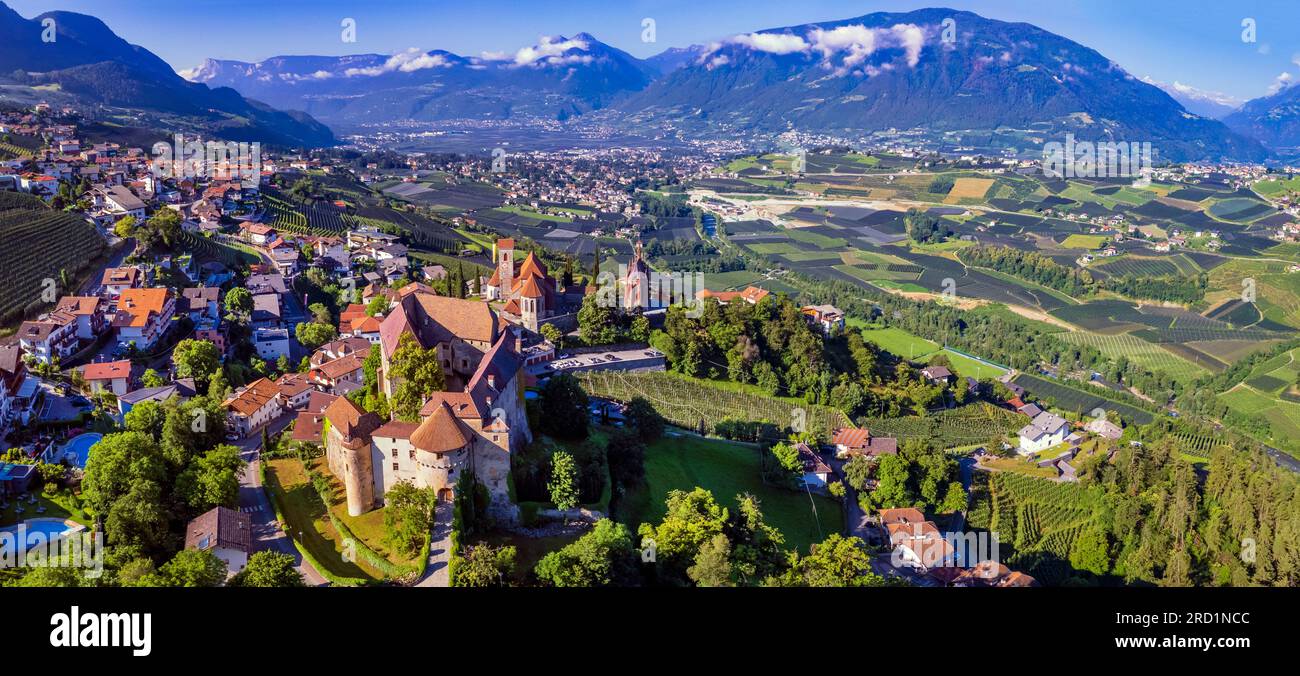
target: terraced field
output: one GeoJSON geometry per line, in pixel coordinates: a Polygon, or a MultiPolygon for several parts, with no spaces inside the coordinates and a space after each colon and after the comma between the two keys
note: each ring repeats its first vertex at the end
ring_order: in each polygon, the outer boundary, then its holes
{"type": "Polygon", "coordinates": [[[0,324],[12,323],[25,316],[29,316],[52,304],[54,298],[47,299],[46,290],[62,295],[85,274],[106,249],[106,243],[96,229],[81,217],[72,213],[50,210],[37,198],[10,193],[0,193],[0,241],[4,247],[5,262],[0,268],[0,324]]]}

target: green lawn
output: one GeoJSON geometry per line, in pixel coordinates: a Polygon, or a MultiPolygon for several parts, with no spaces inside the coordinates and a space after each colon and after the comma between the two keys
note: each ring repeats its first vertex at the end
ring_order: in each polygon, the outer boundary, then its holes
{"type": "Polygon", "coordinates": [[[1062,243],[1061,246],[1068,249],[1082,249],[1091,250],[1100,248],[1110,238],[1103,235],[1070,234],[1062,243]]]}
{"type": "Polygon", "coordinates": [[[959,377],[970,377],[980,380],[986,378],[995,378],[1007,373],[1004,369],[991,366],[949,350],[943,350],[951,364],[953,370],[959,377]]]}
{"type": "Polygon", "coordinates": [[[19,515],[15,510],[18,504],[17,500],[9,499],[10,505],[7,509],[0,511],[0,527],[13,525],[21,521],[34,518],[57,518],[70,519],[80,524],[88,527],[92,525],[93,520],[89,514],[74,505],[70,491],[65,489],[52,497],[48,497],[42,492],[38,492],[36,504],[21,503],[25,511],[19,515]],[[45,513],[37,513],[36,508],[44,505],[45,513]]]}
{"type": "Polygon", "coordinates": [[[646,487],[627,497],[622,512],[623,520],[634,526],[642,522],[659,522],[666,510],[665,501],[669,490],[688,490],[698,487],[710,489],[718,503],[734,511],[736,507],[735,495],[747,493],[757,496],[766,521],[784,534],[787,546],[806,553],[810,546],[843,529],[843,515],[840,503],[834,499],[793,491],[764,484],[761,480],[758,449],[750,445],[697,437],[670,429],[665,437],[648,447],[645,460],[646,487]]]}
{"type": "Polygon", "coordinates": [[[941,346],[935,342],[916,336],[896,327],[878,328],[867,328],[864,324],[862,332],[864,339],[876,344],[887,351],[900,357],[911,360],[921,359],[939,350],[941,346]]]}
{"type": "Polygon", "coordinates": [[[340,577],[346,577],[378,580],[383,578],[382,572],[375,569],[358,556],[355,562],[345,561],[342,537],[329,521],[323,505],[308,480],[297,458],[266,461],[266,488],[283,511],[289,534],[310,552],[317,563],[328,568],[328,572],[340,577]]]}

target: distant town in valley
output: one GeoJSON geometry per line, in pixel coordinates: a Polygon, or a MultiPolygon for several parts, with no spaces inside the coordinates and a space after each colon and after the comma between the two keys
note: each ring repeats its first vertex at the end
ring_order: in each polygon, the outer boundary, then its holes
{"type": "Polygon", "coordinates": [[[512,55],[460,56],[443,50],[238,61],[211,59],[183,72],[89,16],[57,11],[27,19],[0,3],[0,35],[28,36],[0,48],[0,339],[0,586],[75,587],[958,587],[1297,586],[1300,570],[1300,130],[1291,86],[1211,114],[1080,44],[1032,25],[940,8],[749,32],[641,60],[586,33],[544,38],[512,55]]]}

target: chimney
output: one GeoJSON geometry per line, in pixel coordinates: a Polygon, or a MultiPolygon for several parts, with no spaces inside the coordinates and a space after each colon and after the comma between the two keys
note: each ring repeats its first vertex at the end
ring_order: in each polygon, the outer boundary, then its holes
{"type": "Polygon", "coordinates": [[[495,377],[492,373],[487,375],[487,381],[490,388],[496,389],[495,382],[495,377]]]}

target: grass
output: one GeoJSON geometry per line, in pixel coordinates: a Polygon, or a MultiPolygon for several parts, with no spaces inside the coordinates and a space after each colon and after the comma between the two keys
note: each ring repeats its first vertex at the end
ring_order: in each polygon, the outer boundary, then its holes
{"type": "Polygon", "coordinates": [[[378,580],[383,578],[382,572],[368,565],[358,556],[355,561],[345,561],[343,539],[330,522],[324,506],[310,484],[300,462],[296,459],[266,460],[266,489],[271,492],[284,513],[287,532],[312,553],[314,559],[336,576],[378,580]]]}
{"type": "Polygon", "coordinates": [[[914,335],[896,327],[874,328],[864,328],[862,332],[864,339],[876,344],[887,351],[898,356],[911,360],[917,360],[928,356],[940,350],[941,346],[934,342],[914,335]]]}
{"type": "Polygon", "coordinates": [[[73,505],[72,495],[69,490],[65,489],[53,496],[47,496],[42,492],[38,492],[36,505],[23,502],[24,511],[20,516],[15,510],[18,504],[16,499],[9,499],[10,507],[0,512],[0,527],[15,525],[21,521],[34,518],[57,518],[70,519],[84,526],[90,527],[93,523],[93,519],[89,514],[73,505]],[[36,508],[42,505],[45,509],[45,513],[37,513],[36,508]]]}
{"type": "Polygon", "coordinates": [[[667,435],[647,448],[645,460],[646,486],[628,496],[624,504],[624,520],[634,527],[642,522],[658,522],[666,512],[665,501],[670,490],[689,490],[700,487],[710,490],[718,503],[733,511],[737,508],[736,495],[748,492],[758,498],[766,521],[785,535],[786,547],[807,553],[810,545],[841,531],[843,524],[842,509],[838,501],[822,496],[810,496],[806,492],[789,490],[764,484],[761,479],[758,448],[751,445],[698,437],[670,430],[667,435]]]}
{"type": "Polygon", "coordinates": [[[1062,242],[1061,246],[1068,249],[1082,249],[1091,250],[1100,248],[1109,238],[1103,235],[1095,235],[1071,234],[1062,242]]]}
{"type": "Polygon", "coordinates": [[[991,366],[952,351],[945,349],[944,353],[951,363],[953,371],[960,377],[971,377],[977,380],[997,377],[1007,373],[1004,369],[991,366]]]}
{"type": "Polygon", "coordinates": [[[347,508],[344,487],[337,477],[330,473],[323,457],[313,461],[313,468],[327,477],[330,481],[334,498],[329,506],[331,513],[337,518],[358,538],[373,550],[397,565],[410,565],[414,560],[397,553],[384,543],[384,509],[375,509],[356,516],[349,516],[347,508]]]}

